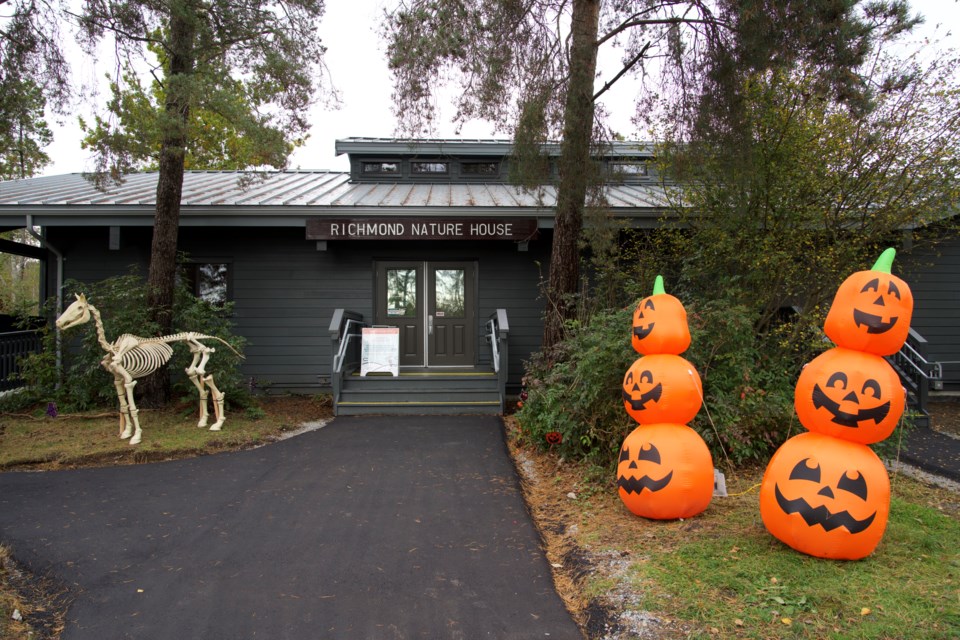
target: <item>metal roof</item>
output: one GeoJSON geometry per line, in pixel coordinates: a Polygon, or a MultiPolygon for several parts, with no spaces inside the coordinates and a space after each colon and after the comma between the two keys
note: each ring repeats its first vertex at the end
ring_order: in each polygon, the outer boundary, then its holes
{"type": "MultiPolygon", "coordinates": [[[[300,226],[306,218],[327,215],[408,215],[429,216],[436,215],[533,216],[552,219],[557,190],[549,185],[532,192],[509,184],[469,183],[351,183],[349,173],[318,171],[249,172],[211,171],[189,171],[185,173],[181,206],[181,225],[210,224],[248,226],[300,226]]],[[[122,183],[100,191],[80,173],[0,182],[0,226],[23,226],[24,215],[31,214],[38,225],[152,225],[158,173],[149,172],[127,175],[122,183]]],[[[611,209],[617,217],[658,219],[666,206],[663,189],[656,185],[610,185],[604,190],[611,209]]]]}

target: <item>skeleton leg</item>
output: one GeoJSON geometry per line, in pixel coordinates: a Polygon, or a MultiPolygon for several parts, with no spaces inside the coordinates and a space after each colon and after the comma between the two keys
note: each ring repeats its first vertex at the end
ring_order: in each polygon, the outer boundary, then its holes
{"type": "Polygon", "coordinates": [[[190,347],[193,354],[193,359],[189,367],[185,371],[192,382],[198,389],[199,399],[199,421],[197,426],[200,428],[206,427],[208,420],[208,412],[207,405],[208,393],[203,382],[204,367],[210,355],[204,351],[205,347],[196,343],[190,343],[190,347]]]}
{"type": "Polygon", "coordinates": [[[216,422],[210,428],[211,431],[220,431],[225,420],[225,413],[224,404],[225,394],[218,389],[215,384],[213,375],[209,375],[202,380],[211,390],[213,397],[216,422]]]}
{"type": "Polygon", "coordinates": [[[129,438],[132,433],[132,421],[130,418],[129,407],[124,386],[124,382],[122,377],[115,375],[114,382],[118,397],[119,403],[119,420],[120,428],[119,437],[123,439],[129,438]]]}
{"type": "Polygon", "coordinates": [[[133,435],[129,442],[130,445],[135,445],[141,442],[142,431],[139,423],[138,416],[139,411],[136,406],[134,398],[134,388],[137,383],[126,373],[124,386],[126,390],[126,394],[129,407],[129,413],[133,424],[134,430],[133,435]]]}

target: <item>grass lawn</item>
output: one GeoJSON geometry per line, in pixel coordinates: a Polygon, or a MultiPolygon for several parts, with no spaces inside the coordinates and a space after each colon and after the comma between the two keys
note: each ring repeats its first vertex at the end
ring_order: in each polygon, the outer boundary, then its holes
{"type": "Polygon", "coordinates": [[[87,412],[82,414],[59,414],[54,419],[47,415],[47,406],[39,406],[23,414],[0,414],[0,470],[15,468],[34,468],[45,469],[139,463],[248,447],[274,440],[305,422],[331,417],[329,396],[312,397],[279,397],[262,399],[260,406],[245,410],[232,410],[228,407],[227,418],[222,430],[217,432],[195,427],[198,419],[196,400],[160,411],[141,410],[139,417],[143,432],[141,444],[133,446],[119,438],[119,419],[116,411],[87,412]]]}

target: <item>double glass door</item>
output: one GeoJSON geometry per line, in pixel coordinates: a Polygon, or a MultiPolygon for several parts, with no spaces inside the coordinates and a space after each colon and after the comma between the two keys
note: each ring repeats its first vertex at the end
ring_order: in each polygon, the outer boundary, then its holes
{"type": "Polygon", "coordinates": [[[476,263],[470,262],[380,261],[376,268],[376,302],[375,325],[399,327],[400,333],[400,366],[470,366],[474,365],[477,336],[476,322],[476,263]]]}

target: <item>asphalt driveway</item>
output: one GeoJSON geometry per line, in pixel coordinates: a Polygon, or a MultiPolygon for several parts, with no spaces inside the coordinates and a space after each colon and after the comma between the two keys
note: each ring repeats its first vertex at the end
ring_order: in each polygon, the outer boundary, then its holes
{"type": "Polygon", "coordinates": [[[12,548],[14,556],[37,572],[50,573],[70,586],[75,596],[62,640],[121,638],[175,639],[450,638],[582,638],[556,593],[538,536],[523,503],[498,417],[340,417],[320,430],[254,450],[158,464],[56,472],[0,474],[0,540],[12,548]]]}

